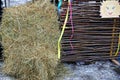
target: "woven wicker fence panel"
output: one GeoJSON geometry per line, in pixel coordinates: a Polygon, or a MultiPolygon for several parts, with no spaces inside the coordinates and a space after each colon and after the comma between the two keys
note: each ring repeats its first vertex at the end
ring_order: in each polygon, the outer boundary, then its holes
{"type": "MultiPolygon", "coordinates": [[[[97,60],[105,60],[113,58],[115,58],[115,53],[118,47],[118,43],[120,28],[120,18],[101,18],[100,13],[100,4],[101,6],[100,0],[73,0],[72,5],[72,17],[74,29],[74,35],[72,32],[72,28],[70,22],[70,16],[66,25],[65,31],[63,35],[61,45],[62,46],[61,53],[61,61],[66,62],[82,61],[97,60]],[[71,35],[73,35],[73,36],[70,40],[71,35]],[[72,44],[72,48],[71,46],[72,44]]],[[[62,7],[62,11],[60,15],[60,28],[62,29],[66,15],[68,4],[68,2],[63,2],[62,7]]]]}

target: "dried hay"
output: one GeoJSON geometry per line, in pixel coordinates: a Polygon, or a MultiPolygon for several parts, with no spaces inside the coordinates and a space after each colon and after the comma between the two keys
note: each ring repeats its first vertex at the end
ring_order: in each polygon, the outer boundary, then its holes
{"type": "Polygon", "coordinates": [[[49,3],[49,0],[39,0],[34,3],[30,3],[26,5],[15,7],[9,8],[4,10],[3,18],[2,20],[2,24],[0,28],[1,31],[0,32],[2,36],[2,43],[4,47],[4,55],[5,59],[4,72],[12,76],[14,76],[20,80],[52,80],[52,78],[55,74],[55,68],[57,65],[58,60],[57,59],[57,42],[59,34],[57,18],[55,7],[49,3]]]}

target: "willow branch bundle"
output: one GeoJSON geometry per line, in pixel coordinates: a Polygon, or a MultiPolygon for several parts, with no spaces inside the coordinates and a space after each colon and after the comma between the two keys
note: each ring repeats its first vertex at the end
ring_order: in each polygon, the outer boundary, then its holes
{"type": "MultiPolygon", "coordinates": [[[[114,56],[118,48],[119,39],[120,25],[120,18],[101,18],[100,13],[100,9],[101,1],[99,0],[92,1],[90,0],[75,0],[71,2],[72,7],[72,14],[70,14],[71,11],[69,11],[68,22],[67,20],[66,26],[62,39],[61,46],[62,44],[61,55],[61,61],[65,62],[69,62],[91,60],[104,60],[118,57],[116,55],[116,57],[114,56]],[[71,20],[71,15],[72,17],[72,23],[71,20]],[[72,39],[71,37],[72,34],[72,39]]],[[[62,5],[62,10],[60,16],[60,29],[63,29],[64,21],[66,16],[68,4],[68,2],[64,1],[62,5]]]]}

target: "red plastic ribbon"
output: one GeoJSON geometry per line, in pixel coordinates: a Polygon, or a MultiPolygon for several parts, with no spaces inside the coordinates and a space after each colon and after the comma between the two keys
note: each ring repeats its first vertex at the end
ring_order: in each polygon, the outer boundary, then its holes
{"type": "Polygon", "coordinates": [[[73,22],[73,18],[72,13],[73,15],[72,10],[72,1],[71,0],[69,1],[69,5],[70,9],[69,7],[70,11],[70,20],[72,28],[72,33],[70,37],[70,44],[72,51],[74,47],[73,46],[71,41],[74,35],[74,27],[73,22]]]}

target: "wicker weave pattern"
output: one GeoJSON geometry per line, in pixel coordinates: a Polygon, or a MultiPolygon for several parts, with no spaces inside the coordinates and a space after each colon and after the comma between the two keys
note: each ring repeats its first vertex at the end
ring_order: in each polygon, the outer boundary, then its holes
{"type": "MultiPolygon", "coordinates": [[[[72,5],[72,10],[73,14],[72,15],[73,19],[74,31],[73,37],[70,41],[70,37],[72,33],[72,29],[69,18],[68,20],[64,34],[62,39],[61,46],[62,44],[61,55],[61,61],[66,62],[82,61],[97,60],[104,60],[114,58],[116,57],[114,55],[118,47],[118,43],[120,28],[120,18],[101,18],[100,13],[100,4],[101,6],[100,0],[94,0],[94,2],[90,0],[73,0],[72,5]],[[71,48],[70,43],[72,43],[73,49],[71,48]]],[[[64,22],[64,21],[67,9],[68,4],[67,2],[63,2],[62,7],[63,10],[60,15],[60,26],[61,30],[64,22]]]]}

